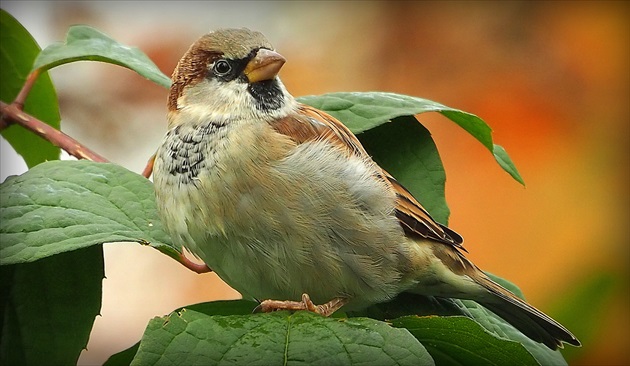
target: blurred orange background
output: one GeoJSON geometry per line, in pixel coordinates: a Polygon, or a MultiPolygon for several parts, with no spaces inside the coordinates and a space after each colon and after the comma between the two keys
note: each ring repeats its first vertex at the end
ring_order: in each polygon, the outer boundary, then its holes
{"type": "MultiPolygon", "coordinates": [[[[42,47],[64,38],[69,25],[80,23],[94,26],[122,43],[140,47],[168,76],[192,41],[208,31],[222,27],[247,27],[262,31],[288,60],[280,75],[294,96],[340,91],[392,91],[426,98],[479,115],[493,128],[495,142],[505,147],[526,181],[525,189],[501,170],[483,146],[443,116],[426,114],[418,118],[431,130],[445,165],[447,177],[447,199],[452,213],[449,225],[465,237],[470,258],[480,267],[516,283],[533,304],[565,324],[585,343],[581,349],[568,349],[565,354],[571,365],[629,364],[630,324],[630,168],[630,3],[626,2],[127,2],[31,2],[3,1],[1,6],[28,28],[42,47]]],[[[165,133],[165,90],[120,67],[95,63],[75,63],[51,71],[59,95],[63,130],[113,161],[139,173],[165,133]]],[[[111,355],[138,341],[148,320],[190,303],[240,297],[212,274],[195,275],[151,248],[128,244],[105,245],[106,272],[102,316],[97,318],[87,351],[82,354],[80,364],[101,364],[111,355]]],[[[26,168],[3,147],[2,178],[26,168]]]]}

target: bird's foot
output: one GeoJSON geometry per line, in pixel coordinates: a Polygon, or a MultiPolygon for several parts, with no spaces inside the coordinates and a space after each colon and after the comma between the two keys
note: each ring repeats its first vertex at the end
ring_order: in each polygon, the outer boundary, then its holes
{"type": "Polygon", "coordinates": [[[315,305],[311,300],[308,294],[304,293],[300,302],[294,301],[266,300],[262,301],[254,311],[269,312],[281,310],[288,310],[292,311],[305,310],[322,315],[323,316],[328,317],[348,302],[346,298],[335,298],[325,304],[319,305],[315,305]]]}

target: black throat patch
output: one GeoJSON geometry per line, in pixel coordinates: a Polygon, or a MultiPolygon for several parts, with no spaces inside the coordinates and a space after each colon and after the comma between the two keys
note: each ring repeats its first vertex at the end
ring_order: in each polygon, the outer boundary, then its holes
{"type": "Polygon", "coordinates": [[[256,106],[259,110],[264,111],[276,110],[280,108],[284,105],[284,96],[278,82],[274,79],[248,84],[248,91],[253,97],[256,102],[256,106]]]}

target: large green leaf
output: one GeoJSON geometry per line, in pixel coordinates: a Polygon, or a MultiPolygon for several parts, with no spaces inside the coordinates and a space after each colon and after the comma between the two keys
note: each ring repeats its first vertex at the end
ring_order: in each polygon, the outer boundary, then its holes
{"type": "MultiPolygon", "coordinates": [[[[394,319],[386,322],[395,326],[408,329],[425,347],[437,364],[494,364],[567,365],[559,351],[553,351],[541,344],[530,340],[500,318],[474,302],[454,299],[441,299],[409,294],[402,294],[393,302],[372,307],[368,315],[373,319],[394,319]],[[436,315],[440,316],[411,316],[407,314],[436,315]]],[[[237,319],[238,323],[231,323],[234,327],[248,330],[237,334],[252,340],[259,337],[266,339],[269,333],[276,332],[259,325],[260,315],[250,315],[257,303],[243,300],[221,301],[192,305],[174,312],[168,318],[158,318],[159,322],[148,328],[142,341],[152,345],[144,351],[156,354],[134,359],[136,363],[160,363],[166,360],[159,357],[165,352],[169,354],[166,358],[171,357],[170,353],[195,353],[198,349],[210,346],[183,336],[189,329],[179,329],[175,331],[167,327],[174,315],[180,316],[191,311],[207,315],[215,321],[237,319]],[[162,326],[167,330],[163,333],[164,329],[157,329],[162,326]]],[[[138,343],[130,348],[115,355],[108,361],[108,365],[125,365],[137,354],[138,343]]],[[[214,329],[205,335],[204,342],[213,343],[220,343],[224,341],[223,335],[232,329],[214,329]]],[[[315,336],[309,346],[315,350],[328,346],[319,344],[315,336]]],[[[267,344],[260,344],[261,349],[269,350],[273,353],[282,352],[273,348],[269,349],[267,344]]],[[[243,352],[239,345],[232,345],[228,342],[223,349],[233,346],[243,352]]],[[[349,320],[362,319],[358,312],[349,320]]],[[[333,332],[335,336],[340,337],[344,332],[333,332]]],[[[194,362],[193,358],[179,363],[194,362]]],[[[333,331],[330,329],[322,329],[323,333],[333,331]]],[[[317,317],[306,321],[319,321],[317,317]]],[[[345,319],[335,319],[341,322],[345,319]]]]}
{"type": "Polygon", "coordinates": [[[159,69],[142,51],[135,47],[130,47],[120,43],[94,28],[84,25],[76,25],[69,28],[64,44],[60,42],[52,44],[44,49],[34,62],[33,69],[41,68],[46,70],[70,62],[91,60],[104,62],[119,65],[131,69],[146,78],[162,86],[169,87],[171,82],[170,78],[162,73],[159,69]]]}
{"type": "Polygon", "coordinates": [[[383,365],[432,365],[433,361],[427,351],[407,330],[394,328],[383,322],[365,318],[343,319],[326,318],[307,312],[279,312],[267,314],[222,316],[210,315],[190,309],[183,309],[166,317],[151,320],[143,337],[132,365],[157,365],[161,364],[178,365],[206,364],[271,365],[340,365],[374,364],[383,365]]]}
{"type": "Polygon", "coordinates": [[[118,165],[85,161],[54,161],[38,165],[22,175],[8,178],[0,187],[0,265],[30,262],[56,254],[107,242],[132,241],[151,245],[176,258],[179,247],[174,247],[163,230],[156,210],[153,186],[149,180],[118,165]]]}
{"type": "Polygon", "coordinates": [[[421,342],[434,359],[437,365],[480,365],[497,366],[510,365],[514,366],[523,365],[538,365],[538,363],[522,345],[516,342],[499,339],[488,332],[477,323],[469,318],[460,316],[444,317],[428,317],[406,316],[390,321],[393,326],[407,329],[421,342]]]}
{"type": "MultiPolygon", "coordinates": [[[[4,10],[0,9],[0,81],[0,100],[10,104],[15,98],[24,84],[35,58],[41,50],[34,39],[22,25],[4,10]]],[[[2,135],[24,159],[29,168],[46,160],[55,160],[59,158],[60,149],[29,131],[17,125],[13,125],[2,131],[2,135]]],[[[60,118],[56,93],[48,73],[44,72],[39,77],[30,92],[25,102],[24,111],[56,128],[60,126],[60,118]]]]}
{"type": "Polygon", "coordinates": [[[391,174],[410,191],[429,212],[435,220],[444,224],[448,224],[449,210],[445,198],[445,184],[446,178],[444,168],[436,146],[430,134],[413,116],[396,117],[392,122],[375,127],[358,135],[363,145],[377,163],[391,174]]]}
{"type": "Polygon", "coordinates": [[[0,267],[2,296],[0,317],[2,321],[2,333],[0,344],[0,365],[75,365],[82,350],[86,347],[95,317],[99,314],[101,304],[103,271],[103,257],[101,245],[57,255],[34,262],[0,267]]]}
{"type": "Polygon", "coordinates": [[[379,126],[395,117],[413,115],[428,112],[438,112],[459,125],[484,145],[493,155],[501,167],[523,185],[523,180],[515,166],[503,148],[493,143],[491,134],[492,130],[483,120],[473,114],[449,107],[430,100],[410,96],[384,92],[340,92],[314,96],[306,96],[298,98],[301,102],[326,111],[341,121],[356,134],[379,126]]]}

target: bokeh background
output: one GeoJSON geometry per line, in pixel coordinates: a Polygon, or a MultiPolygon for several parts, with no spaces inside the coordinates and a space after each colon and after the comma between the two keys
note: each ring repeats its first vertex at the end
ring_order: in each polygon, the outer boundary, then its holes
{"type": "MultiPolygon", "coordinates": [[[[262,31],[288,60],[280,75],[290,91],[297,96],[339,91],[392,91],[426,98],[479,115],[494,129],[494,141],[507,149],[527,183],[525,188],[512,180],[477,141],[442,116],[429,114],[419,117],[433,134],[447,171],[447,199],[452,212],[450,225],[464,236],[472,260],[482,268],[517,283],[529,301],[565,324],[585,343],[581,349],[569,348],[564,354],[573,365],[630,364],[630,194],[630,106],[630,2],[263,2],[123,2],[2,1],[0,6],[22,22],[42,47],[63,39],[68,26],[79,23],[92,25],[123,43],[140,47],[168,76],[190,44],[205,32],[221,27],[247,27],[262,31]]],[[[50,72],[59,94],[63,130],[113,161],[139,173],[165,133],[166,90],[125,69],[111,65],[83,62],[60,67],[50,72]]],[[[105,245],[106,274],[102,314],[96,320],[88,348],[80,357],[80,365],[101,364],[111,355],[138,341],[148,320],[187,304],[218,299],[231,299],[240,297],[213,274],[195,275],[151,248],[128,244],[105,245]]],[[[24,171],[25,167],[1,139],[1,178],[24,171]]]]}

